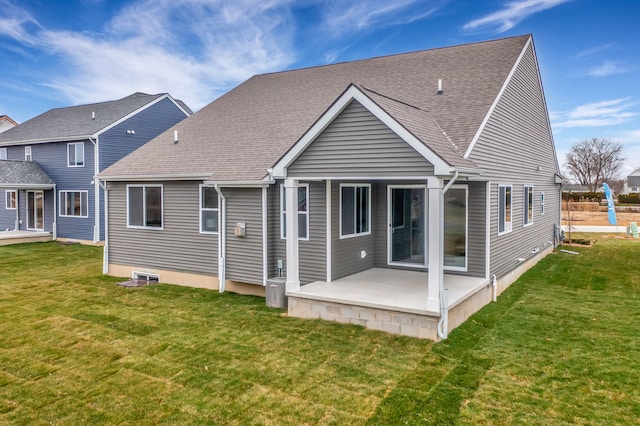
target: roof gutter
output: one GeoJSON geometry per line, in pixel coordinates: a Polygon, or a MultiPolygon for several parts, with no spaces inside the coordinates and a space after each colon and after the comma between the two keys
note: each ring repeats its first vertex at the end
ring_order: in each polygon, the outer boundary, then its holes
{"type": "Polygon", "coordinates": [[[76,136],[71,136],[60,138],[60,137],[40,139],[23,140],[17,141],[12,141],[0,142],[0,147],[4,146],[25,145],[30,145],[46,143],[53,142],[69,142],[81,140],[85,140],[90,139],[96,137],[93,135],[78,135],[76,136]]]}
{"type": "Polygon", "coordinates": [[[203,183],[204,185],[218,187],[218,186],[231,187],[249,187],[258,188],[267,187],[275,183],[275,180],[261,180],[257,181],[251,180],[225,181],[221,181],[205,180],[203,183]]]}
{"type": "Polygon", "coordinates": [[[185,174],[163,175],[116,175],[112,176],[106,175],[100,175],[94,177],[106,182],[113,181],[152,181],[175,180],[205,180],[210,176],[197,173],[199,174],[193,173],[195,174],[185,174]]]}

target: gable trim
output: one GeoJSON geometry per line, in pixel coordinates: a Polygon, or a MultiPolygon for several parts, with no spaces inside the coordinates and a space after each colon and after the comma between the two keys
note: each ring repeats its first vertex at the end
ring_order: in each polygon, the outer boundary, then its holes
{"type": "Polygon", "coordinates": [[[309,146],[349,104],[353,100],[357,101],[404,141],[434,166],[434,174],[439,175],[450,175],[453,168],[399,123],[388,113],[365,94],[352,83],[345,91],[315,123],[290,149],[274,166],[272,175],[276,178],[287,178],[287,167],[295,161],[309,146]]]}
{"type": "Polygon", "coordinates": [[[93,138],[97,138],[101,134],[109,130],[118,125],[148,108],[160,102],[165,99],[169,99],[180,111],[184,113],[187,118],[191,115],[186,111],[167,93],[142,106],[131,112],[118,120],[113,122],[107,126],[99,130],[92,135],[93,138]]]}
{"type": "Polygon", "coordinates": [[[532,39],[530,35],[507,77],[504,83],[493,102],[472,140],[463,157],[463,158],[468,159],[480,136],[483,132],[488,122],[512,79],[522,60],[528,48],[531,45],[532,39]]]}

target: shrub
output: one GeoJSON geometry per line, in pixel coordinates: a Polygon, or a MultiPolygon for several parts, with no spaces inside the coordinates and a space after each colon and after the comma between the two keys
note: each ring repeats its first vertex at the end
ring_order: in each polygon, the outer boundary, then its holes
{"type": "Polygon", "coordinates": [[[621,194],[618,197],[618,203],[621,204],[640,204],[640,197],[636,194],[631,194],[627,195],[621,194]]]}

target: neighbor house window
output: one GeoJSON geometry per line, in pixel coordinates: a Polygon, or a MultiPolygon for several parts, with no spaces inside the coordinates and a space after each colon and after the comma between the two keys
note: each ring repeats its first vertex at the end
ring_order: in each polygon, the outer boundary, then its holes
{"type": "Polygon", "coordinates": [[[85,218],[88,217],[88,191],[59,191],[59,216],[66,217],[81,217],[85,218]]]}
{"type": "Polygon", "coordinates": [[[32,151],[31,146],[25,146],[25,161],[32,161],[32,151]]]}
{"type": "Polygon", "coordinates": [[[6,160],[8,158],[7,149],[8,148],[0,148],[0,160],[6,160]]]}
{"type": "Polygon", "coordinates": [[[525,226],[533,224],[533,186],[524,186],[524,195],[523,199],[524,201],[523,218],[523,222],[525,226]]]}
{"type": "Polygon", "coordinates": [[[638,193],[638,187],[637,186],[631,187],[630,193],[631,192],[632,193],[638,193]]]}
{"type": "Polygon", "coordinates": [[[17,206],[17,191],[15,190],[6,190],[5,194],[6,200],[6,209],[16,210],[17,206]]]}
{"type": "Polygon", "coordinates": [[[80,143],[70,143],[67,145],[68,161],[68,167],[84,167],[84,143],[82,142],[80,143]]]}
{"type": "Polygon", "coordinates": [[[541,215],[544,215],[545,205],[544,193],[541,193],[540,196],[540,209],[541,215]]]}
{"type": "MultiPolygon", "coordinates": [[[[298,186],[297,206],[298,216],[298,240],[309,240],[309,207],[308,200],[309,188],[308,184],[302,184],[298,186]]],[[[281,238],[286,238],[286,193],[284,185],[280,185],[281,201],[281,238]]]]}
{"type": "Polygon", "coordinates": [[[207,186],[200,186],[200,233],[218,233],[218,221],[219,213],[218,194],[215,188],[207,186]]]}
{"type": "Polygon", "coordinates": [[[498,190],[498,235],[511,232],[512,228],[512,185],[499,185],[498,190]]]}
{"type": "Polygon", "coordinates": [[[127,185],[127,200],[128,222],[128,227],[137,227],[159,229],[163,228],[163,189],[162,185],[127,185]]]}
{"type": "Polygon", "coordinates": [[[343,238],[370,234],[371,212],[371,186],[367,184],[340,184],[340,236],[343,238]]]}

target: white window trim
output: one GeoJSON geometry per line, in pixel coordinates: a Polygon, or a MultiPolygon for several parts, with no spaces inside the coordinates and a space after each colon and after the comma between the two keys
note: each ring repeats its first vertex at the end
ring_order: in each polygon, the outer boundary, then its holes
{"type": "MultiPolygon", "coordinates": [[[[89,208],[88,191],[84,190],[60,190],[58,197],[59,208],[58,213],[59,217],[80,218],[89,218],[89,208]],[[66,198],[63,194],[67,193],[83,193],[87,194],[86,198],[87,202],[86,209],[87,215],[78,215],[80,216],[63,214],[63,207],[65,207],[64,211],[66,212],[66,198]]],[[[82,212],[82,195],[80,199],[81,203],[80,211],[82,212]]]]}
{"type": "Polygon", "coordinates": [[[24,151],[25,157],[25,161],[32,161],[33,158],[32,153],[32,147],[30,146],[26,146],[24,147],[25,153],[24,151]]]}
{"type": "Polygon", "coordinates": [[[221,202],[219,193],[216,191],[218,199],[218,207],[214,209],[215,208],[206,208],[202,207],[203,199],[203,187],[211,187],[200,183],[199,188],[199,233],[201,234],[218,235],[220,230],[220,204],[221,202]],[[218,211],[218,231],[203,231],[202,215],[203,211],[218,211]]]}
{"type": "MultiPolygon", "coordinates": [[[[498,236],[504,235],[512,232],[513,226],[513,188],[512,184],[498,184],[498,207],[497,211],[498,221],[498,236]],[[505,213],[504,223],[505,225],[505,230],[501,232],[500,229],[500,222],[502,219],[500,213],[502,202],[500,195],[500,188],[509,188],[511,195],[511,204],[509,221],[506,220],[506,198],[505,203],[503,210],[505,213]],[[507,230],[507,222],[509,226],[507,230]]],[[[506,196],[506,189],[505,194],[506,196]]]]}
{"type": "Polygon", "coordinates": [[[359,183],[341,183],[339,186],[339,191],[338,195],[339,199],[339,238],[344,239],[357,237],[370,235],[372,226],[371,219],[372,214],[371,209],[372,197],[371,184],[359,183]],[[364,187],[368,188],[368,201],[367,205],[368,215],[368,222],[369,228],[367,232],[363,232],[345,235],[344,236],[342,230],[343,226],[342,219],[342,187],[350,187],[357,188],[364,187]]]}
{"type": "MultiPolygon", "coordinates": [[[[164,229],[165,220],[164,219],[164,193],[163,184],[126,184],[126,206],[127,224],[127,228],[138,229],[156,230],[160,231],[164,229]],[[158,227],[130,225],[130,216],[129,193],[130,193],[129,188],[134,187],[139,187],[143,188],[146,194],[146,188],[151,187],[161,187],[161,218],[162,226],[158,227]]],[[[143,222],[146,222],[146,196],[143,196],[143,222]]]]}
{"type": "MultiPolygon", "coordinates": [[[[284,184],[280,184],[280,236],[282,240],[286,240],[285,234],[286,228],[286,224],[284,218],[284,214],[286,209],[286,205],[285,190],[284,184]]],[[[305,183],[297,185],[298,187],[306,187],[306,200],[307,212],[302,212],[298,211],[298,215],[306,215],[306,237],[298,237],[298,241],[309,241],[310,221],[310,207],[309,203],[310,197],[310,193],[309,184],[305,183]]]]}
{"type": "Polygon", "coordinates": [[[535,194],[533,185],[525,184],[523,187],[523,227],[528,227],[534,224],[534,207],[535,201],[534,196],[535,194]],[[531,212],[531,219],[529,222],[529,209],[531,212]],[[529,206],[529,200],[532,203],[529,206]]]}
{"type": "MultiPolygon", "coordinates": [[[[443,270],[466,272],[468,271],[469,249],[469,190],[468,185],[457,185],[453,184],[450,189],[465,189],[465,206],[466,204],[465,213],[465,263],[464,267],[454,266],[450,266],[444,265],[444,258],[443,261],[443,270]]],[[[443,237],[444,235],[444,229],[443,231],[443,237]]]]}
{"type": "Polygon", "coordinates": [[[540,195],[540,214],[543,215],[544,215],[545,211],[545,196],[544,192],[541,192],[540,195]]]}
{"type": "Polygon", "coordinates": [[[4,160],[8,159],[8,149],[6,148],[0,148],[0,160],[4,160]]]}
{"type": "Polygon", "coordinates": [[[17,191],[15,190],[6,190],[5,193],[5,208],[8,210],[16,210],[17,208],[17,191]],[[13,207],[9,207],[9,201],[12,200],[13,207]]]}
{"type": "Polygon", "coordinates": [[[85,163],[86,163],[85,158],[84,142],[74,142],[72,143],[68,143],[67,146],[67,167],[72,168],[79,168],[84,167],[85,163]],[[74,164],[70,164],[70,160],[69,151],[71,145],[75,146],[74,147],[78,145],[82,146],[82,165],[74,164]]]}

